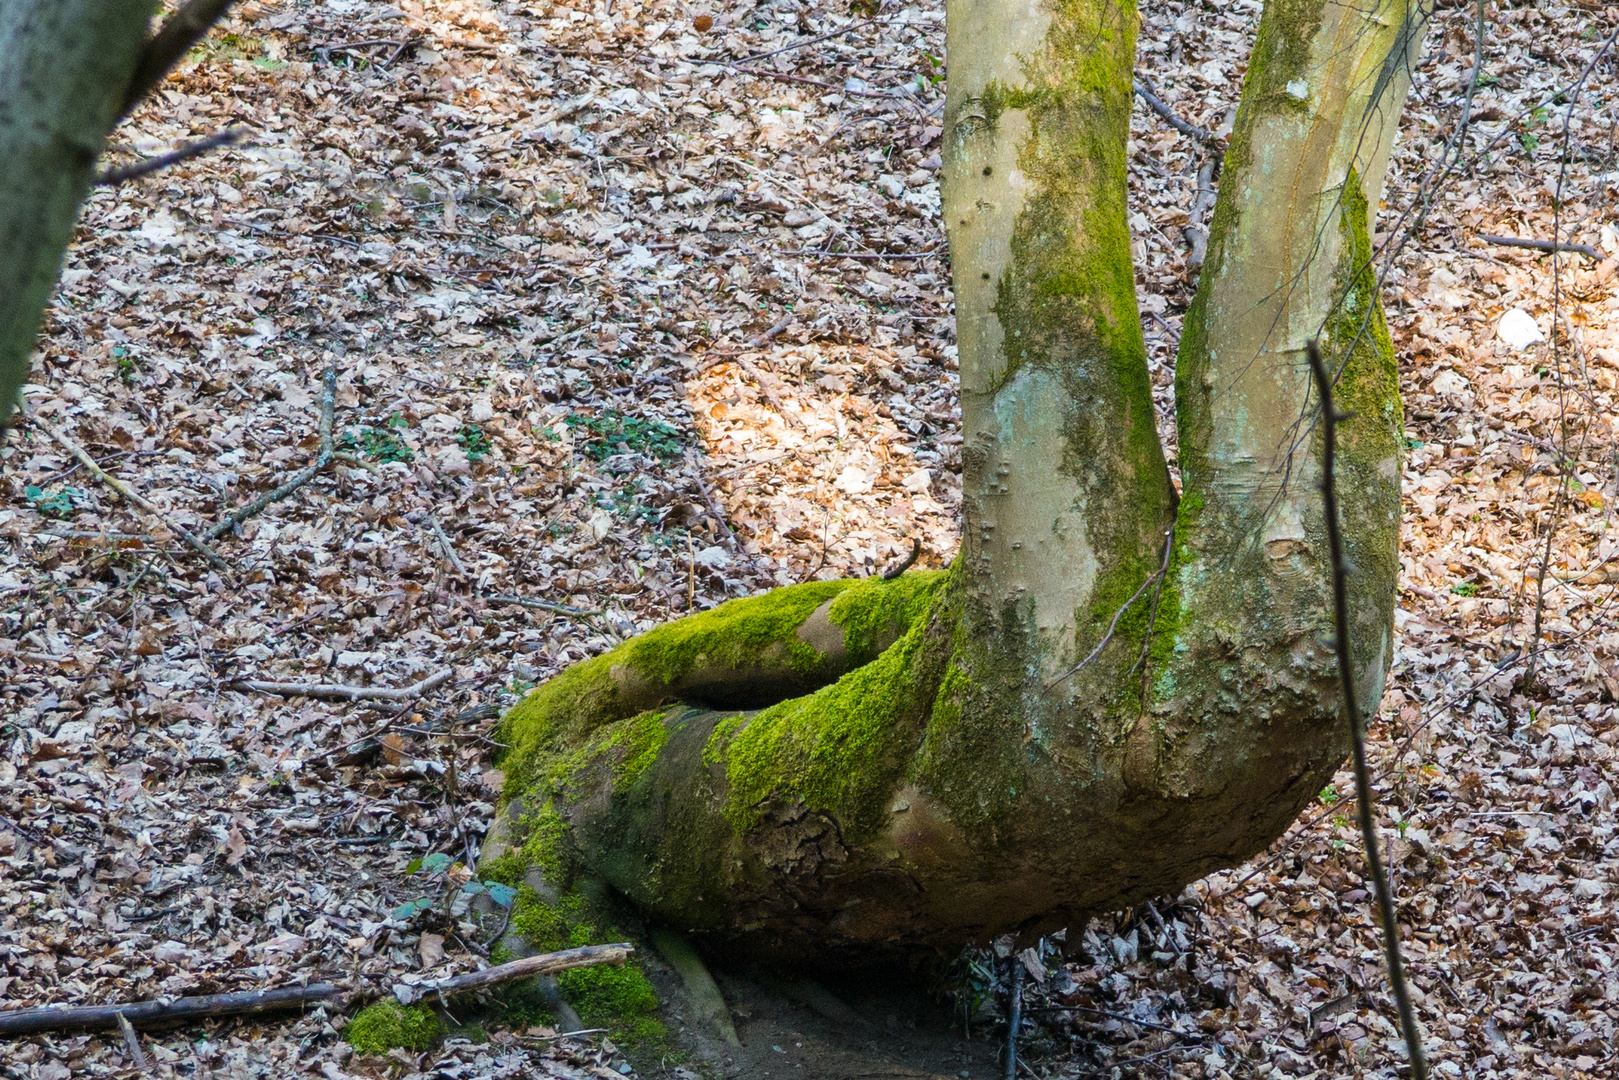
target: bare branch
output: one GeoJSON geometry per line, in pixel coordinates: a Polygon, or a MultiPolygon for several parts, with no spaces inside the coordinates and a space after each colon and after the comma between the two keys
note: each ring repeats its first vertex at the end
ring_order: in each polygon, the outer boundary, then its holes
{"type": "Polygon", "coordinates": [[[921,542],[919,538],[912,537],[912,550],[900,563],[884,571],[881,575],[881,580],[890,581],[897,579],[917,561],[921,552],[921,542]]]}
{"type": "MultiPolygon", "coordinates": [[[[334,984],[318,983],[277,989],[182,997],[175,999],[91,1006],[51,1006],[0,1011],[0,1037],[15,1037],[51,1031],[117,1030],[123,1027],[170,1025],[210,1017],[248,1015],[328,1004],[347,1010],[380,996],[368,987],[350,994],[334,984]]],[[[399,984],[394,996],[448,995],[484,988],[527,977],[605,964],[622,965],[635,951],[629,942],[580,947],[532,956],[461,975],[415,984],[399,984]]]]}
{"type": "Polygon", "coordinates": [[[1576,252],[1598,260],[1604,259],[1604,255],[1595,246],[1570,242],[1561,242],[1532,238],[1508,237],[1479,234],[1479,240],[1500,246],[1523,248],[1545,252],[1576,252]]]}
{"type": "Polygon", "coordinates": [[[284,483],[241,507],[210,528],[205,535],[210,540],[216,540],[273,504],[289,497],[327,466],[333,458],[333,426],[335,410],[336,364],[328,367],[323,380],[323,392],[319,425],[320,449],[316,461],[284,483]]]}
{"type": "Polygon", "coordinates": [[[189,50],[224,14],[233,0],[187,0],[145,44],[119,110],[119,118],[127,116],[189,50]]]}
{"type": "Polygon", "coordinates": [[[1145,81],[1138,79],[1133,84],[1134,91],[1150,108],[1167,122],[1175,130],[1188,137],[1211,146],[1216,145],[1218,141],[1210,132],[1195,126],[1181,118],[1169,105],[1156,95],[1145,81]]]}
{"type": "Polygon", "coordinates": [[[1331,565],[1335,649],[1341,682],[1345,714],[1350,726],[1359,818],[1368,864],[1383,928],[1386,962],[1410,1062],[1413,1080],[1427,1080],[1427,1066],[1403,968],[1398,925],[1375,827],[1373,798],[1366,758],[1364,727],[1356,696],[1350,644],[1346,569],[1335,484],[1336,424],[1341,417],[1334,408],[1332,379],[1322,361],[1318,342],[1312,339],[1307,347],[1309,361],[1321,402],[1323,441],[1321,489],[1331,565]]]}

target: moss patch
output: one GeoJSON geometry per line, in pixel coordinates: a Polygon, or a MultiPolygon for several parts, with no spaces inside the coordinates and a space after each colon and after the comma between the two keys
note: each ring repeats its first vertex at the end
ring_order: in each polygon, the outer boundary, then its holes
{"type": "Polygon", "coordinates": [[[883,591],[881,602],[863,606],[858,620],[853,613],[857,601],[851,596],[845,631],[859,645],[901,615],[907,620],[904,636],[877,658],[811,695],[784,701],[739,723],[717,725],[704,754],[709,761],[724,760],[729,790],[725,813],[739,834],[760,823],[762,806],[771,799],[799,800],[810,809],[827,811],[840,822],[847,842],[855,843],[882,824],[884,802],[914,746],[915,729],[907,721],[920,710],[915,693],[924,665],[919,662],[928,621],[945,574],[914,575],[915,580],[871,585],[864,588],[883,591]]]}
{"type": "MultiPolygon", "coordinates": [[[[563,995],[588,1026],[608,1028],[614,1040],[643,1055],[663,1048],[667,1041],[667,1028],[658,1015],[661,1003],[638,963],[633,959],[622,966],[603,965],[562,972],[557,979],[563,995]]],[[[590,905],[579,893],[570,893],[553,905],[546,904],[531,888],[520,888],[514,903],[512,926],[536,952],[624,941],[626,936],[615,926],[601,924],[593,914],[590,905]]],[[[537,997],[526,1005],[544,1007],[537,997]]]]}
{"type": "Polygon", "coordinates": [[[368,1007],[355,1016],[343,1030],[343,1038],[360,1053],[370,1055],[384,1055],[396,1047],[419,1053],[430,1049],[443,1035],[443,1026],[436,1014],[424,1006],[403,1007],[392,999],[385,999],[368,1007]]]}

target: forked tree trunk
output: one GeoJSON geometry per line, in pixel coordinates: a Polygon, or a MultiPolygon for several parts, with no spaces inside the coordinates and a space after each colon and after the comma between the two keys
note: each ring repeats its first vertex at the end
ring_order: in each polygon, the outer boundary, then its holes
{"type": "Polygon", "coordinates": [[[1010,928],[1047,926],[1168,890],[1248,856],[1279,834],[1340,763],[1348,744],[1337,701],[1305,340],[1321,335],[1358,417],[1344,426],[1348,533],[1356,568],[1356,650],[1367,701],[1378,697],[1389,653],[1397,539],[1400,412],[1392,351],[1377,302],[1367,235],[1423,21],[1416,3],[1271,0],[1262,19],[1177,372],[1184,491],[1177,503],[1156,434],[1126,227],[1126,155],[1136,10],[1115,0],[952,0],[944,214],[953,252],[966,445],[963,553],[948,573],[790,588],[668,625],[558,676],[508,714],[508,812],[488,845],[493,870],[543,872],[542,892],[605,881],[653,915],[719,945],[812,960],[847,950],[957,943],[1010,928]]]}
{"type": "Polygon", "coordinates": [[[82,201],[92,184],[92,171],[128,89],[156,0],[8,0],[0,5],[0,217],[0,423],[9,418],[51,292],[82,201]]]}

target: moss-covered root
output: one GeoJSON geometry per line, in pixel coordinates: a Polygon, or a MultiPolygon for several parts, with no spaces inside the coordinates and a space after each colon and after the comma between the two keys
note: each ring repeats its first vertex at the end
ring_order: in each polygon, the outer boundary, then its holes
{"type": "Polygon", "coordinates": [[[369,1055],[384,1055],[397,1048],[419,1053],[431,1049],[443,1036],[444,1028],[437,1015],[430,1009],[423,1006],[404,1007],[392,999],[385,999],[368,1007],[355,1016],[342,1031],[343,1037],[358,1053],[369,1055]]]}
{"type": "Polygon", "coordinates": [[[758,708],[814,691],[874,658],[903,633],[916,596],[929,591],[937,574],[915,573],[890,583],[870,581],[812,582],[729,603],[648,631],[607,653],[571,667],[534,691],[506,715],[502,738],[516,748],[505,762],[509,797],[527,790],[558,754],[579,747],[601,728],[676,701],[724,709],[758,708]]]}

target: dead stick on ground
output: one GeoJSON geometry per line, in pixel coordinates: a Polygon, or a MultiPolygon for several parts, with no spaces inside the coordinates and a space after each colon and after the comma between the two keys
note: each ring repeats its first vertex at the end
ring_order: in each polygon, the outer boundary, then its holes
{"type": "Polygon", "coordinates": [[[592,618],[602,616],[605,612],[600,609],[582,609],[562,604],[503,594],[501,595],[485,595],[484,599],[492,603],[508,604],[526,607],[572,617],[592,618]]]}
{"type": "Polygon", "coordinates": [[[284,500],[310,481],[333,460],[333,427],[335,411],[336,367],[332,365],[327,368],[323,381],[323,391],[319,424],[320,449],[315,462],[299,472],[286,482],[239,508],[207,531],[206,535],[209,540],[217,539],[276,502],[284,500]]]}
{"type": "Polygon", "coordinates": [[[912,537],[912,550],[900,563],[884,571],[881,575],[881,580],[890,581],[897,579],[916,562],[921,552],[921,542],[918,538],[912,537]]]}
{"type": "Polygon", "coordinates": [[[1335,411],[1332,380],[1323,363],[1317,341],[1307,342],[1308,358],[1321,401],[1323,441],[1321,489],[1331,565],[1335,648],[1342,687],[1344,709],[1350,728],[1360,825],[1384,934],[1385,955],[1390,983],[1395,997],[1413,1080],[1427,1080],[1427,1065],[1403,969],[1398,926],[1375,827],[1372,792],[1366,758],[1364,726],[1355,694],[1355,681],[1350,647],[1347,596],[1347,577],[1334,476],[1336,423],[1348,417],[1335,411]]]}
{"type": "Polygon", "coordinates": [[[184,541],[204,557],[215,569],[228,574],[230,569],[220,556],[201,538],[173,521],[172,517],[140,495],[122,481],[104,471],[85,450],[64,433],[36,417],[33,422],[80,461],[92,475],[132,504],[164,520],[166,525],[181,536],[184,541]]]}
{"type": "Polygon", "coordinates": [[[129,166],[111,169],[97,176],[95,182],[99,186],[115,186],[153,173],[199,155],[211,149],[236,142],[243,133],[242,129],[231,127],[199,140],[184,144],[172,152],[144,160],[129,166]]]}
{"type": "Polygon", "coordinates": [[[1576,252],[1601,261],[1605,257],[1601,251],[1590,245],[1567,242],[1561,242],[1532,238],[1508,237],[1479,234],[1479,240],[1499,246],[1516,247],[1545,252],[1576,252]]]}
{"type": "MultiPolygon", "coordinates": [[[[350,994],[330,983],[303,986],[97,1006],[51,1006],[0,1011],[0,1037],[15,1037],[51,1031],[78,1031],[120,1029],[120,1016],[132,1026],[148,1027],[222,1016],[244,1015],[330,1004],[349,1010],[380,995],[370,988],[350,994]]],[[[533,956],[478,971],[420,984],[401,984],[407,996],[420,997],[435,993],[453,994],[489,987],[529,976],[553,974],[572,969],[608,964],[621,965],[635,952],[630,942],[581,947],[533,956]]]]}
{"type": "Polygon", "coordinates": [[[456,553],[452,544],[442,527],[434,515],[429,514],[427,520],[441,550],[458,574],[464,577],[468,577],[468,571],[456,553]]]}
{"type": "Polygon", "coordinates": [[[132,1024],[122,1011],[115,1015],[126,1046],[129,1051],[136,1070],[144,1072],[148,1067],[148,1063],[136,1032],[132,1024]]]}
{"type": "Polygon", "coordinates": [[[397,701],[412,700],[448,681],[454,674],[453,669],[445,669],[414,684],[401,688],[369,687],[340,684],[294,683],[257,680],[239,680],[229,685],[234,688],[291,697],[296,696],[345,700],[374,700],[397,701]]]}
{"type": "Polygon", "coordinates": [[[1134,83],[1134,92],[1155,112],[1180,133],[1203,143],[1212,145],[1215,141],[1211,133],[1195,126],[1178,116],[1169,105],[1156,95],[1144,81],[1137,79],[1134,83]]]}

